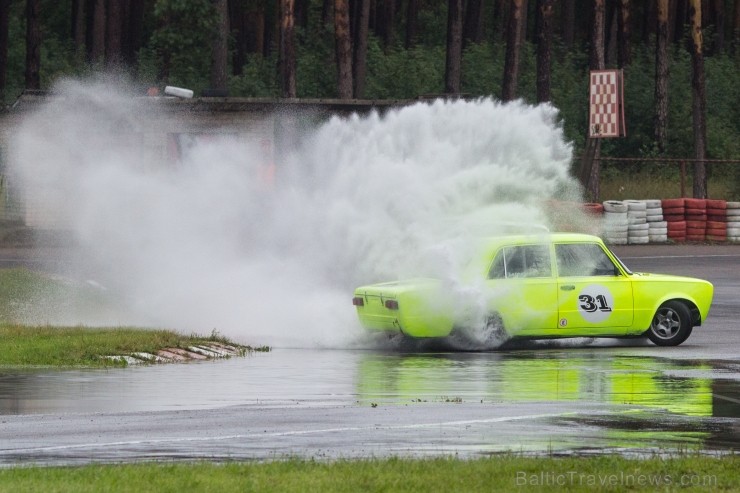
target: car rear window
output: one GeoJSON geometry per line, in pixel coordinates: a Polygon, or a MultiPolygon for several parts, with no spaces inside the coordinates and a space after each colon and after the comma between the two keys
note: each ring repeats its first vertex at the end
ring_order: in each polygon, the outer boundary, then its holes
{"type": "Polygon", "coordinates": [[[521,245],[502,248],[496,256],[489,272],[489,279],[550,277],[552,273],[549,248],[545,245],[521,245]]]}

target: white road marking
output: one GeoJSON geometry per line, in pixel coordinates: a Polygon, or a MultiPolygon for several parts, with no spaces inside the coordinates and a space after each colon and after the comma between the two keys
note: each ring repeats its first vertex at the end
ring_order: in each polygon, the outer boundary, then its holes
{"type": "Polygon", "coordinates": [[[646,256],[620,256],[619,259],[659,259],[682,258],[740,258],[740,255],[732,254],[713,254],[709,255],[668,255],[646,256]]]}
{"type": "Polygon", "coordinates": [[[81,444],[15,449],[0,450],[0,456],[10,454],[42,452],[91,448],[115,447],[119,446],[153,444],[193,442],[217,441],[263,437],[280,437],[327,433],[342,433],[372,430],[390,430],[436,428],[444,426],[463,426],[477,424],[497,423],[530,419],[552,418],[566,416],[576,416],[584,413],[572,412],[565,412],[561,413],[551,413],[521,416],[509,416],[496,418],[411,424],[382,426],[383,425],[373,425],[358,427],[345,427],[308,430],[297,430],[280,432],[240,434],[234,435],[207,437],[193,437],[171,438],[81,444]]]}
{"type": "Polygon", "coordinates": [[[740,404],[740,400],[714,393],[713,396],[719,399],[731,402],[736,404],[740,404]]]}

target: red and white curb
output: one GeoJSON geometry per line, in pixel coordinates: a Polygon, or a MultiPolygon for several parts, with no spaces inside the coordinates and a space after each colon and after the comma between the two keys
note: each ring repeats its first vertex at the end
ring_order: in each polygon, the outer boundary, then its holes
{"type": "Polygon", "coordinates": [[[221,359],[243,356],[247,353],[248,348],[240,346],[226,344],[214,342],[210,342],[183,348],[166,348],[159,350],[156,354],[144,352],[137,352],[125,355],[110,355],[102,356],[102,358],[117,362],[124,362],[128,365],[135,365],[159,363],[167,363],[221,359]]]}

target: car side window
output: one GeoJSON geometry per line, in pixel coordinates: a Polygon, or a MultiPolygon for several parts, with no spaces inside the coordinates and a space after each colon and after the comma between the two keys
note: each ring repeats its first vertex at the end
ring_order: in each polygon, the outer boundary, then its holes
{"type": "Polygon", "coordinates": [[[494,260],[489,273],[489,279],[514,278],[526,278],[551,277],[550,251],[546,245],[525,245],[521,246],[506,247],[500,251],[494,260]]]}
{"type": "Polygon", "coordinates": [[[612,261],[598,244],[592,243],[585,243],[581,244],[555,244],[555,250],[559,276],[563,277],[580,276],[613,276],[618,274],[618,270],[612,261]]]}

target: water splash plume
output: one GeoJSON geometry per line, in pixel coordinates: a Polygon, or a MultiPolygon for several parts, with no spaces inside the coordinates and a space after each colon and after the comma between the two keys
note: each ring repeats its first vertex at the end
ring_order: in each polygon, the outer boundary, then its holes
{"type": "Polygon", "coordinates": [[[565,140],[554,107],[480,100],[420,103],[378,114],[332,119],[294,133],[290,142],[282,142],[273,185],[267,185],[260,170],[265,161],[255,139],[233,134],[194,145],[178,163],[169,163],[151,142],[151,134],[164,136],[172,122],[163,116],[165,108],[104,84],[67,81],[55,88],[58,96],[25,118],[16,136],[13,161],[30,205],[52,211],[58,223],[73,233],[77,246],[64,254],[83,260],[85,276],[108,288],[108,294],[118,302],[115,314],[94,312],[46,314],[50,323],[158,326],[207,333],[214,329],[239,341],[256,344],[345,347],[361,333],[350,300],[354,286],[424,273],[455,278],[464,262],[471,239],[501,231],[510,225],[547,224],[546,199],[579,199],[579,186],[569,174],[572,148],[565,140]]]}

